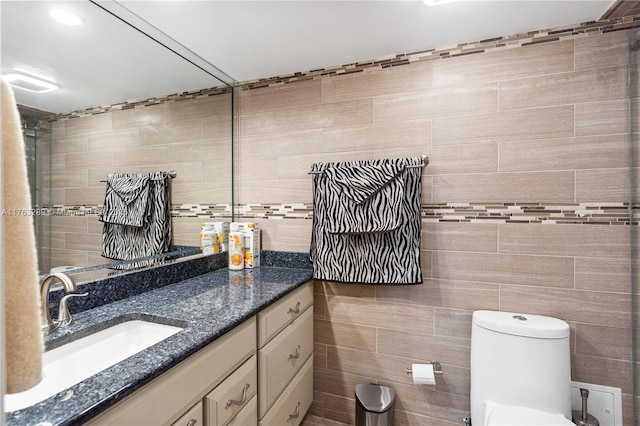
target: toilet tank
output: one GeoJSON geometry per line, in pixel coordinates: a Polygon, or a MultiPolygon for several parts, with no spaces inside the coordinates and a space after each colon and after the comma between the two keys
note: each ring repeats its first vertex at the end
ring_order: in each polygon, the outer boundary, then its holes
{"type": "Polygon", "coordinates": [[[474,311],[472,323],[471,359],[470,371],[471,379],[470,399],[471,407],[471,419],[474,425],[484,425],[485,405],[487,401],[500,405],[513,405],[531,408],[554,414],[561,414],[571,420],[571,388],[569,327],[567,323],[559,319],[543,316],[492,311],[474,311]]]}

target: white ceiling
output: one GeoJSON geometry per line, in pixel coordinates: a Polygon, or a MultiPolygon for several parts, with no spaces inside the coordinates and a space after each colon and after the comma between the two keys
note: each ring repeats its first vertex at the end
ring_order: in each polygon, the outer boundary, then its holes
{"type": "Polygon", "coordinates": [[[530,1],[521,0],[501,1],[463,1],[427,7],[421,0],[407,1],[172,1],[152,2],[124,0],[120,3],[208,60],[238,81],[244,81],[380,58],[401,53],[453,46],[462,43],[596,20],[615,2],[610,0],[530,1]]]}
{"type": "Polygon", "coordinates": [[[64,113],[89,108],[110,105],[130,100],[143,100],[155,96],[220,85],[217,81],[88,1],[11,1],[1,0],[0,4],[1,60],[2,75],[12,72],[26,73],[58,85],[60,89],[49,93],[37,94],[14,88],[17,103],[53,113],[64,113]],[[83,24],[76,27],[63,26],[49,18],[49,11],[58,7],[73,12],[83,19],[83,24]]]}
{"type": "MultiPolygon", "coordinates": [[[[397,54],[452,46],[462,43],[597,20],[613,4],[614,0],[466,1],[427,7],[422,1],[268,1],[174,1],[98,0],[110,10],[125,8],[238,81],[246,81],[387,57],[397,54]]],[[[1,0],[0,5],[2,74],[17,70],[29,72],[59,85],[61,90],[37,96],[15,89],[18,103],[47,111],[59,113],[216,86],[220,83],[207,74],[152,41],[88,1],[15,1],[1,0]],[[76,11],[84,22],[81,26],[64,28],[47,17],[49,11],[55,5],[76,11]]]]}

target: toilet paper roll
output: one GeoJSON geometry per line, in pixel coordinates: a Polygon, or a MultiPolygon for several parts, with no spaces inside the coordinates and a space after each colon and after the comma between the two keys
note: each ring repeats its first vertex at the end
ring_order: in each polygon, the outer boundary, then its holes
{"type": "Polygon", "coordinates": [[[413,383],[417,385],[436,385],[434,370],[432,364],[412,364],[412,371],[413,383]]]}

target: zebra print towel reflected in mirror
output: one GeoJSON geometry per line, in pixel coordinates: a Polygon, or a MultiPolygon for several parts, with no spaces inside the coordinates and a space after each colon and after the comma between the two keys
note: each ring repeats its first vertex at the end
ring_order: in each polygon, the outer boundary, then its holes
{"type": "MultiPolygon", "coordinates": [[[[100,220],[104,222],[103,235],[102,255],[107,258],[117,260],[130,260],[148,257],[163,253],[169,250],[171,243],[170,190],[169,177],[166,172],[147,173],[113,174],[108,176],[104,207],[100,220]]],[[[130,267],[138,267],[143,266],[134,262],[130,267]]]]}

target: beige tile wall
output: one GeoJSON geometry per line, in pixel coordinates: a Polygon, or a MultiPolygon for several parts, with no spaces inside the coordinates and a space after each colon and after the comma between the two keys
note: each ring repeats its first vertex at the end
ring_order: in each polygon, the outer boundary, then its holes
{"type": "MultiPolygon", "coordinates": [[[[110,111],[100,114],[52,122],[52,205],[57,206],[101,206],[104,201],[105,184],[101,181],[111,172],[147,172],[163,170],[176,170],[177,176],[172,182],[172,204],[231,204],[231,94],[227,93],[193,99],[188,99],[132,109],[110,111]]],[[[84,266],[104,263],[105,259],[100,256],[102,225],[95,213],[84,216],[52,216],[51,221],[51,264],[84,266]]],[[[187,217],[173,217],[174,245],[199,245],[198,235],[201,218],[187,217]]]]}
{"type": "MultiPolygon", "coordinates": [[[[428,155],[430,162],[423,175],[423,203],[533,203],[627,202],[628,189],[626,32],[615,32],[542,44],[336,76],[327,76],[241,92],[240,103],[240,203],[310,203],[312,199],[309,171],[312,162],[428,155]]],[[[539,223],[445,223],[424,220],[421,251],[424,285],[395,287],[315,283],[315,392],[312,414],[339,422],[354,424],[354,384],[374,382],[392,386],[397,392],[396,417],[398,425],[459,425],[461,418],[469,413],[469,362],[471,311],[481,308],[550,315],[566,320],[571,325],[572,379],[622,388],[626,425],[631,425],[631,301],[628,226],[539,223]],[[404,371],[411,363],[438,359],[445,370],[435,387],[413,386],[404,371]]],[[[262,220],[264,249],[307,252],[310,242],[311,220],[262,220]]]]}

